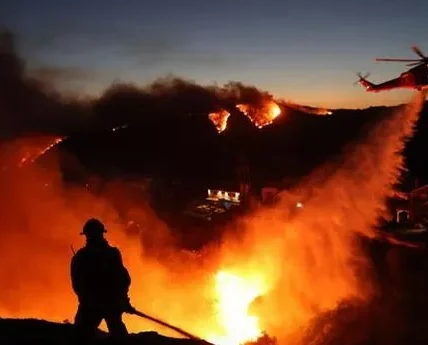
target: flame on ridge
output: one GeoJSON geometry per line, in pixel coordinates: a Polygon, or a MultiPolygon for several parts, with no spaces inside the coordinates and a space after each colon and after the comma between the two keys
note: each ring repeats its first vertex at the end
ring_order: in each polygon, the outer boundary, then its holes
{"type": "Polygon", "coordinates": [[[281,114],[281,110],[278,104],[272,101],[267,102],[260,108],[247,104],[240,104],[235,106],[245,115],[246,115],[257,128],[262,128],[270,124],[281,114]]]}
{"type": "Polygon", "coordinates": [[[230,115],[230,113],[225,110],[219,110],[221,111],[213,112],[208,115],[210,120],[212,121],[216,128],[218,132],[219,133],[223,132],[227,127],[227,121],[230,115]]]}

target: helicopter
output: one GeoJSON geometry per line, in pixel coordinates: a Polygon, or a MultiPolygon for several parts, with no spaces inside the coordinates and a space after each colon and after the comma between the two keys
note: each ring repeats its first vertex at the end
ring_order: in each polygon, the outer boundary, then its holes
{"type": "Polygon", "coordinates": [[[414,89],[419,91],[428,89],[428,59],[417,46],[411,46],[413,52],[418,55],[421,59],[407,59],[385,58],[376,58],[375,61],[388,62],[409,62],[406,66],[413,67],[405,72],[401,73],[398,77],[379,84],[374,84],[366,79],[370,74],[363,76],[359,73],[356,74],[359,78],[356,83],[360,83],[365,88],[367,92],[378,92],[401,88],[414,89]]]}

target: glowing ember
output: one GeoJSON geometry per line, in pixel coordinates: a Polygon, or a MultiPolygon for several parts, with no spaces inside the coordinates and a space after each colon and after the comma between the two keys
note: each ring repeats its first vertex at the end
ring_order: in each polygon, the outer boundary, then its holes
{"type": "Polygon", "coordinates": [[[279,106],[274,101],[270,101],[266,103],[260,108],[257,108],[251,105],[245,104],[238,104],[236,107],[251,120],[251,122],[259,128],[261,128],[272,123],[275,118],[281,114],[281,110],[279,106]]]}
{"type": "Polygon", "coordinates": [[[211,113],[208,115],[210,120],[212,121],[216,128],[218,132],[219,133],[223,132],[226,129],[227,125],[227,121],[230,115],[230,113],[224,110],[219,110],[221,111],[211,113]]]}
{"type": "Polygon", "coordinates": [[[254,279],[244,279],[228,272],[224,271],[219,271],[216,275],[217,309],[217,313],[220,324],[223,329],[222,334],[212,335],[208,338],[212,343],[223,345],[237,345],[256,340],[263,335],[259,325],[259,320],[257,316],[249,315],[249,306],[254,300],[264,292],[261,282],[254,279]]]}
{"type": "Polygon", "coordinates": [[[33,147],[27,151],[21,159],[19,163],[19,167],[22,167],[27,164],[31,164],[35,162],[38,158],[42,156],[62,141],[64,138],[58,137],[60,138],[48,139],[51,142],[46,146],[40,149],[36,147],[33,147]]]}

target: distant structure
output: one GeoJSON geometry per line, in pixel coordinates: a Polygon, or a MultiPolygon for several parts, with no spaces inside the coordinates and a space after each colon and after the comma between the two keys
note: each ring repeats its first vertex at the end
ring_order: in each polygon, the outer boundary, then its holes
{"type": "Polygon", "coordinates": [[[395,222],[400,223],[415,222],[428,223],[428,185],[423,185],[415,188],[408,193],[397,193],[394,199],[392,208],[395,215],[395,222]]]}

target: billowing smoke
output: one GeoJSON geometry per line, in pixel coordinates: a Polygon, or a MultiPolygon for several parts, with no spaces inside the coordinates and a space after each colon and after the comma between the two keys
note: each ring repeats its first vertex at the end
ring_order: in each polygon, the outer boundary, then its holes
{"type": "Polygon", "coordinates": [[[241,103],[250,104],[256,107],[261,107],[264,102],[273,100],[273,96],[267,92],[261,91],[252,86],[246,86],[239,82],[230,82],[222,87],[216,86],[202,86],[190,81],[174,77],[165,77],[157,80],[148,86],[142,87],[125,84],[113,84],[93,105],[95,125],[101,124],[104,129],[126,124],[133,124],[146,125],[176,119],[183,119],[190,116],[198,116],[207,117],[211,112],[225,110],[232,114],[240,111],[235,106],[241,103]]]}
{"type": "Polygon", "coordinates": [[[13,33],[7,32],[1,32],[0,38],[0,139],[9,138],[26,133],[62,133],[82,125],[82,120],[87,118],[85,106],[58,94],[52,87],[47,80],[36,79],[29,76],[25,63],[16,53],[16,44],[13,33]]]}
{"type": "Polygon", "coordinates": [[[259,105],[264,101],[273,99],[272,95],[253,86],[246,86],[239,82],[231,82],[223,86],[202,86],[190,81],[174,77],[161,78],[148,85],[139,86],[125,83],[115,83],[105,90],[99,98],[89,98],[82,95],[76,96],[64,95],[56,91],[54,75],[61,73],[62,80],[73,73],[78,75],[80,71],[46,67],[30,70],[26,67],[26,63],[18,54],[14,35],[10,32],[2,32],[0,36],[0,111],[1,121],[0,138],[8,138],[25,133],[42,132],[59,135],[66,135],[83,129],[110,129],[116,126],[138,124],[145,125],[178,117],[182,118],[192,115],[207,116],[211,112],[223,109],[237,113],[236,104],[241,103],[259,105]]]}

